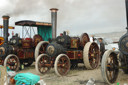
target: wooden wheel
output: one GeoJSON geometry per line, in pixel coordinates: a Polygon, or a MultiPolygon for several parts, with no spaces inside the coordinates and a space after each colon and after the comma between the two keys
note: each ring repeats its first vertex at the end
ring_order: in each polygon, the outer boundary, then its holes
{"type": "Polygon", "coordinates": [[[50,42],[44,41],[42,41],[38,43],[35,49],[35,61],[39,55],[43,53],[46,53],[46,48],[49,43],[50,42]]]}
{"type": "Polygon", "coordinates": [[[109,50],[104,53],[101,65],[101,68],[102,76],[105,82],[109,84],[113,84],[116,80],[117,79],[119,70],[118,67],[119,66],[117,56],[114,52],[115,51],[109,50]]]}
{"type": "Polygon", "coordinates": [[[59,54],[61,55],[58,55],[55,61],[54,67],[55,69],[55,73],[59,76],[63,76],[67,74],[69,72],[70,68],[70,60],[68,56],[64,54],[59,54]]]}
{"type": "Polygon", "coordinates": [[[83,33],[80,38],[80,44],[83,48],[84,47],[86,43],[90,41],[89,37],[87,33],[83,33]]]}
{"type": "Polygon", "coordinates": [[[35,67],[37,72],[43,74],[47,73],[50,69],[51,67],[50,61],[50,57],[46,54],[40,54],[39,57],[38,56],[35,64],[35,67]]]}
{"type": "Polygon", "coordinates": [[[98,45],[94,42],[88,42],[85,46],[83,52],[83,60],[86,68],[89,69],[94,69],[98,67],[99,65],[100,60],[99,49],[98,45]]]}
{"type": "Polygon", "coordinates": [[[19,69],[20,64],[19,59],[16,55],[12,54],[11,54],[7,56],[4,61],[4,66],[9,67],[7,68],[11,68],[9,69],[13,71],[18,71],[19,69]]]}

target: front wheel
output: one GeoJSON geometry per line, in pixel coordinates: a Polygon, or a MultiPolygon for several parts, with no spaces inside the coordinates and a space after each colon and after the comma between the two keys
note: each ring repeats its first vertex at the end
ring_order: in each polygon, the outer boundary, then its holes
{"type": "Polygon", "coordinates": [[[50,70],[51,66],[50,61],[50,57],[46,54],[40,54],[37,58],[35,65],[36,70],[38,73],[45,74],[46,73],[50,70]]]}
{"type": "Polygon", "coordinates": [[[4,66],[8,67],[10,70],[14,71],[18,71],[20,66],[19,58],[15,55],[13,54],[11,54],[7,56],[4,61],[4,66]]]}
{"type": "Polygon", "coordinates": [[[67,74],[69,72],[70,68],[70,60],[68,56],[64,54],[59,54],[61,55],[58,55],[55,61],[54,67],[55,69],[55,73],[59,76],[63,76],[67,74]]]}
{"type": "Polygon", "coordinates": [[[108,50],[104,53],[101,64],[101,68],[102,76],[105,82],[109,84],[113,84],[116,80],[118,76],[119,71],[119,67],[118,69],[119,65],[117,57],[117,54],[112,50],[108,50]]]}

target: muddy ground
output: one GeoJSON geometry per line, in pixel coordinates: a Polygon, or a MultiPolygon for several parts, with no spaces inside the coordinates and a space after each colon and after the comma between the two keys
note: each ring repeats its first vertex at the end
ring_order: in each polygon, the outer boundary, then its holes
{"type": "MultiPolygon", "coordinates": [[[[62,77],[58,77],[55,73],[53,68],[46,74],[45,75],[39,74],[36,72],[34,64],[29,67],[26,67],[25,69],[18,72],[19,73],[30,72],[34,74],[39,75],[41,78],[42,79],[46,82],[47,85],[86,85],[87,81],[91,78],[94,78],[96,80],[95,84],[98,85],[109,85],[104,82],[101,74],[100,67],[98,69],[92,70],[87,70],[84,66],[83,64],[80,64],[78,68],[72,69],[70,71],[67,76],[62,77]]],[[[123,70],[120,70],[118,78],[116,83],[112,85],[117,85],[117,82],[119,82],[119,85],[124,85],[125,82],[127,85],[128,85],[128,75],[125,74],[121,71],[123,70]]]]}

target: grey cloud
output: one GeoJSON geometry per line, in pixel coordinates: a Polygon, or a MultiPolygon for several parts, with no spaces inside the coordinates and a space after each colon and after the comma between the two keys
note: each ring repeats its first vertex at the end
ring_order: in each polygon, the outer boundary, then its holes
{"type": "MultiPolygon", "coordinates": [[[[124,31],[126,26],[125,4],[125,0],[70,0],[72,1],[68,0],[7,0],[8,2],[7,6],[5,6],[2,8],[0,8],[0,12],[1,16],[5,13],[5,14],[9,14],[12,18],[11,20],[10,18],[10,22],[13,26],[15,21],[25,19],[29,19],[39,21],[49,21],[50,23],[50,18],[51,18],[49,9],[53,7],[57,7],[59,9],[58,14],[58,34],[63,31],[65,30],[69,30],[71,35],[79,35],[84,32],[93,33],[111,32],[114,31],[124,31]]],[[[17,31],[18,33],[18,30],[17,31]]]]}

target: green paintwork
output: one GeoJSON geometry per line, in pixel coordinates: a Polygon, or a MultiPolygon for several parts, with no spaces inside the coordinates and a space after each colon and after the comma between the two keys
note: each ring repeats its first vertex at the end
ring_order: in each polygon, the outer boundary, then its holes
{"type": "Polygon", "coordinates": [[[39,35],[41,35],[44,40],[44,41],[48,41],[49,38],[53,39],[52,38],[52,26],[38,26],[37,29],[39,35]]]}

